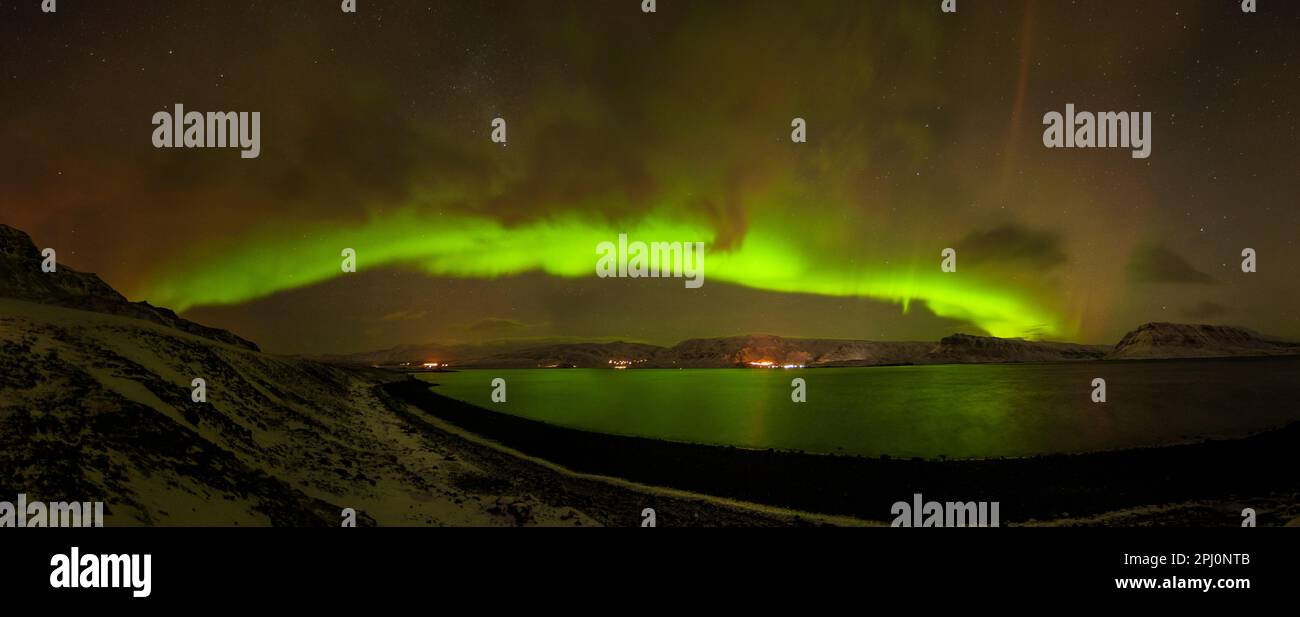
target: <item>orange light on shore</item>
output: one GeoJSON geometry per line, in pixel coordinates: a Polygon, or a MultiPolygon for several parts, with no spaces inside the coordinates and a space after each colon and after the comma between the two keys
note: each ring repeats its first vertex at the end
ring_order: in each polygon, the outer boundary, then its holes
{"type": "Polygon", "coordinates": [[[769,368],[773,369],[778,368],[787,369],[804,368],[804,365],[800,364],[782,364],[772,361],[752,361],[745,363],[749,366],[755,368],[769,368]]]}

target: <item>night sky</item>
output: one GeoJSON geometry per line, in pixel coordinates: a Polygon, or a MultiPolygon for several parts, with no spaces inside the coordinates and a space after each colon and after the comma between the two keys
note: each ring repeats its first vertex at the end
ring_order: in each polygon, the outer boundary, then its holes
{"type": "Polygon", "coordinates": [[[753,333],[888,340],[933,340],[956,331],[1108,344],[1148,320],[1231,324],[1300,339],[1300,228],[1297,112],[1300,90],[1300,2],[1262,0],[1257,14],[1242,14],[1237,1],[960,0],[956,15],[941,14],[938,0],[659,0],[656,14],[642,14],[639,0],[545,1],[360,0],[357,15],[343,14],[337,0],[59,0],[57,14],[41,14],[38,0],[0,0],[0,221],[27,231],[70,267],[95,272],[125,294],[234,331],[276,352],[346,352],[414,343],[553,337],[675,342],[685,338],[753,333]],[[621,233],[645,241],[707,242],[704,288],[687,290],[680,279],[599,279],[594,246],[621,233]],[[243,160],[236,149],[156,149],[150,117],[179,103],[188,110],[261,112],[261,156],[243,160]],[[1152,112],[1152,156],[1135,160],[1126,149],[1046,149],[1042,116],[1069,103],[1084,111],[1152,112]],[[496,116],[508,121],[507,146],[488,139],[496,116]],[[1258,251],[1258,273],[1241,273],[1242,248],[1258,251]],[[808,120],[808,143],[790,142],[794,117],[808,120]],[[940,272],[941,250],[958,250],[958,272],[940,272]],[[343,248],[357,250],[358,273],[340,272],[343,248]]]}

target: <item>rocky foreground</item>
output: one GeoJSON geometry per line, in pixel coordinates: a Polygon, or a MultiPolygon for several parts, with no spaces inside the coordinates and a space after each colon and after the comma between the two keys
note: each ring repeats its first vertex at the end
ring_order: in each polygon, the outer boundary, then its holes
{"type": "Polygon", "coordinates": [[[141,320],[0,298],[0,495],[27,494],[29,501],[105,501],[107,525],[338,525],[343,508],[355,508],[362,525],[590,526],[639,524],[642,509],[653,502],[699,525],[784,525],[796,520],[788,513],[583,476],[517,455],[421,413],[385,395],[378,387],[398,376],[388,372],[334,367],[298,358],[272,356],[141,320]],[[191,383],[196,377],[206,380],[206,403],[193,402],[191,383]]]}

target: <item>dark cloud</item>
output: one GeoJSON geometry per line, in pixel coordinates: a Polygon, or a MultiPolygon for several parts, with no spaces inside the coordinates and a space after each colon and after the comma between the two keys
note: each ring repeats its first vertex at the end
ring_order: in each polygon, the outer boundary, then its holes
{"type": "Polygon", "coordinates": [[[1186,309],[1182,312],[1187,318],[1198,320],[1212,320],[1224,316],[1232,310],[1228,307],[1211,301],[1203,301],[1192,307],[1186,309]]]}
{"type": "Polygon", "coordinates": [[[486,336],[505,336],[518,333],[519,331],[528,329],[529,326],[521,322],[514,320],[495,318],[486,318],[473,323],[466,327],[466,331],[472,334],[486,336]]]}
{"type": "Polygon", "coordinates": [[[1031,229],[1015,224],[1007,224],[995,228],[971,233],[957,243],[957,247],[962,265],[999,264],[1034,267],[1040,270],[1047,270],[1067,262],[1067,256],[1061,247],[1061,238],[1058,233],[1031,229]]]}
{"type": "Polygon", "coordinates": [[[380,321],[389,322],[411,321],[425,319],[428,315],[428,311],[424,310],[398,310],[386,314],[380,318],[380,321]]]}
{"type": "Polygon", "coordinates": [[[1191,265],[1185,258],[1162,244],[1150,244],[1137,247],[1132,253],[1128,266],[1129,281],[1140,283],[1207,284],[1215,282],[1215,279],[1191,265]]]}

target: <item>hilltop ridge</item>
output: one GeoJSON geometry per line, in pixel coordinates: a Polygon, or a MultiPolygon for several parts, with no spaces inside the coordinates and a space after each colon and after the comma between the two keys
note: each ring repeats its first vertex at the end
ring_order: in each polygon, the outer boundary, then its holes
{"type": "Polygon", "coordinates": [[[0,223],[0,296],[45,304],[145,320],[209,339],[260,352],[256,344],[225,330],[202,325],[182,318],[169,309],[156,307],[146,302],[131,302],[93,273],[84,273],[57,263],[54,272],[42,272],[41,267],[42,255],[27,233],[0,223]]]}

